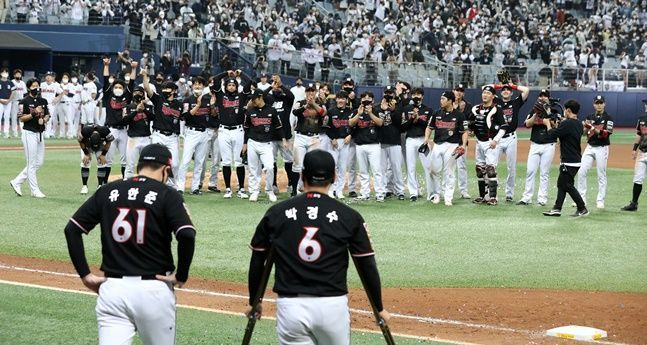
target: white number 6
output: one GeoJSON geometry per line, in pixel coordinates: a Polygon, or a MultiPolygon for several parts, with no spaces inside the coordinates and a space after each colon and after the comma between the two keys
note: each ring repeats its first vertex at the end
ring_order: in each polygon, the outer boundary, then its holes
{"type": "MultiPolygon", "coordinates": [[[[112,236],[115,241],[119,243],[123,243],[129,240],[132,235],[133,228],[130,222],[125,219],[131,210],[127,208],[119,208],[119,213],[112,226],[112,236]]],[[[137,219],[136,240],[137,244],[144,244],[144,235],[146,219],[146,209],[136,209],[137,219]]]]}
{"type": "Polygon", "coordinates": [[[322,253],[322,249],[321,245],[317,240],[313,239],[316,234],[320,229],[317,227],[303,227],[306,232],[302,239],[299,243],[298,250],[299,257],[306,262],[313,262],[319,259],[322,253]]]}

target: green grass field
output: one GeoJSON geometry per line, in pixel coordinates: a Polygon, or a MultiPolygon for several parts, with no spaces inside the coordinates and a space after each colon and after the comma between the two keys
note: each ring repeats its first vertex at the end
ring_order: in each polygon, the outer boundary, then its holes
{"type": "MultiPolygon", "coordinates": [[[[540,212],[550,207],[522,206],[502,203],[496,207],[474,205],[467,200],[456,200],[452,208],[425,202],[389,200],[384,203],[346,201],[349,205],[361,212],[369,224],[384,287],[502,287],[647,292],[647,237],[644,207],[636,213],[624,213],[618,210],[630,200],[633,171],[609,168],[606,210],[593,209],[589,217],[579,219],[543,217],[540,212]]],[[[40,185],[47,198],[40,200],[29,197],[28,185],[23,185],[23,198],[16,197],[8,183],[25,165],[23,151],[0,151],[0,197],[2,221],[0,228],[0,253],[41,258],[69,261],[63,233],[63,229],[69,218],[86,198],[78,194],[80,187],[79,155],[76,150],[49,150],[38,176],[40,185]]],[[[206,193],[201,196],[186,195],[186,200],[198,229],[197,245],[191,276],[245,283],[250,253],[247,246],[259,219],[270,205],[264,196],[255,204],[238,199],[224,200],[221,194],[206,193]]],[[[92,343],[96,336],[91,297],[0,286],[0,299],[11,302],[0,307],[0,323],[11,328],[0,328],[0,340],[8,333],[23,336],[17,343],[42,343],[35,333],[26,331],[34,321],[61,330],[62,338],[78,336],[82,343],[92,343]],[[80,304],[78,310],[61,311],[53,308],[39,316],[32,315],[31,309],[67,301],[80,304]],[[8,323],[9,311],[22,311],[19,320],[8,323]]],[[[245,320],[239,318],[185,310],[180,310],[180,326],[179,343],[192,343],[188,339],[204,339],[214,337],[224,344],[239,336],[245,320]],[[218,330],[209,325],[219,324],[218,330]]],[[[85,237],[87,257],[92,264],[100,264],[100,242],[98,230],[85,237]]],[[[515,201],[520,198],[525,180],[525,163],[519,161],[515,201]]],[[[589,203],[593,203],[597,191],[596,174],[593,170],[589,177],[589,203]]],[[[554,167],[551,176],[550,202],[555,200],[557,171],[554,167]]],[[[476,184],[473,178],[473,161],[468,168],[471,195],[476,195],[476,184]]],[[[273,339],[272,326],[263,326],[258,338],[273,339]]],[[[0,146],[20,145],[19,139],[0,140],[0,146]]],[[[350,286],[359,287],[359,280],[354,272],[349,273],[350,286]]],[[[47,145],[71,145],[72,141],[50,140],[47,145]]],[[[370,334],[362,344],[379,343],[379,338],[370,334]]],[[[501,163],[499,174],[501,181],[508,174],[501,163]]],[[[623,139],[630,143],[633,135],[628,130],[623,139]]],[[[90,180],[93,186],[96,181],[93,168],[90,180]]],[[[567,214],[575,209],[565,208],[567,214]]],[[[288,196],[282,193],[279,200],[288,196]]]]}

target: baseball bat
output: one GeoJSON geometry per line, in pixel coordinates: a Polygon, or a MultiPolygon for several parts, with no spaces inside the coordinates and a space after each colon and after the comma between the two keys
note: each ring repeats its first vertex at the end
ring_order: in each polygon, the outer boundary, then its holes
{"type": "MultiPolygon", "coordinates": [[[[273,244],[270,248],[262,274],[262,279],[259,286],[253,301],[251,308],[252,311],[255,311],[258,306],[261,302],[268,283],[270,274],[272,270],[274,252],[274,248],[273,244]]],[[[255,324],[258,319],[256,313],[253,313],[248,316],[248,320],[244,336],[242,341],[242,345],[249,345],[251,340],[252,335],[255,327],[255,324]]]]}
{"type": "MultiPolygon", "coordinates": [[[[396,345],[392,335],[389,327],[384,319],[379,315],[379,311],[376,309],[375,304],[372,298],[368,292],[367,293],[367,297],[371,306],[374,316],[377,322],[385,339],[387,345],[396,345]]],[[[363,287],[365,291],[367,291],[364,277],[359,266],[355,257],[352,257],[363,287]]]]}

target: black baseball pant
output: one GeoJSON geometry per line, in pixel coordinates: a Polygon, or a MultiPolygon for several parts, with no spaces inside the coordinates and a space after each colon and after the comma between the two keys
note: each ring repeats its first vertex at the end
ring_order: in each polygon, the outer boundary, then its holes
{"type": "Polygon", "coordinates": [[[576,188],[575,189],[574,183],[575,177],[580,167],[569,166],[562,164],[560,166],[560,172],[557,183],[558,191],[557,198],[554,205],[553,209],[561,210],[567,193],[572,199],[576,203],[578,212],[585,209],[585,204],[581,196],[576,188]]]}

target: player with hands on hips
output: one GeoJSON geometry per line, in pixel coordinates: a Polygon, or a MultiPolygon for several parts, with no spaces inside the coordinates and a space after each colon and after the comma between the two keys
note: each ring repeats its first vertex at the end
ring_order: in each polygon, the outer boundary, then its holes
{"type": "MultiPolygon", "coordinates": [[[[304,183],[305,193],[275,205],[269,209],[259,223],[250,244],[252,255],[250,260],[248,286],[251,306],[258,287],[262,284],[261,278],[267,256],[272,250],[276,265],[273,291],[279,295],[276,301],[277,313],[276,330],[279,344],[290,344],[350,345],[350,314],[348,308],[347,272],[349,252],[355,261],[357,270],[365,283],[365,289],[382,319],[388,322],[390,317],[382,302],[380,277],[366,224],[361,215],[353,209],[329,197],[327,193],[335,179],[334,159],[329,153],[322,150],[312,150],[304,155],[302,177],[304,183]]],[[[247,312],[248,317],[260,317],[262,313],[262,303],[253,311],[250,307],[247,312]]]]}
{"type": "Polygon", "coordinates": [[[640,116],[637,122],[635,139],[632,152],[632,158],[635,162],[633,182],[633,188],[632,199],[630,203],[622,208],[623,211],[637,211],[638,207],[638,200],[641,193],[644,179],[647,172],[647,99],[643,99],[644,107],[644,114],[640,116]]]}
{"type": "Polygon", "coordinates": [[[11,187],[18,196],[22,196],[21,185],[26,179],[29,183],[32,196],[38,198],[44,198],[45,196],[39,188],[36,173],[43,164],[45,151],[43,133],[50,118],[48,107],[48,102],[40,96],[39,80],[32,78],[26,84],[29,91],[28,96],[23,99],[20,104],[20,120],[23,124],[22,139],[26,161],[26,166],[14,179],[10,181],[11,187]]]}
{"type": "Polygon", "coordinates": [[[606,171],[609,153],[610,136],[613,132],[614,123],[612,118],[605,110],[605,100],[603,96],[598,95],[594,98],[593,105],[595,110],[594,114],[589,115],[583,123],[585,134],[587,137],[587,145],[582,156],[582,164],[578,176],[578,190],[586,204],[587,180],[588,172],[595,159],[598,181],[597,208],[602,210],[605,206],[606,189],[607,183],[606,171]]]}
{"type": "Polygon", "coordinates": [[[194,254],[196,231],[180,194],[166,185],[168,178],[173,176],[171,165],[171,152],[160,144],[152,144],[142,149],[137,168],[137,176],[126,180],[119,180],[108,184],[97,190],[71,217],[64,231],[69,255],[76,271],[86,287],[98,294],[97,304],[95,309],[99,332],[99,345],[131,344],[137,332],[144,345],[173,345],[176,340],[176,311],[174,287],[182,287],[188,279],[190,265],[194,254]],[[90,270],[85,255],[82,234],[87,234],[100,223],[102,263],[100,268],[104,276],[95,275],[90,270]],[[177,239],[177,271],[172,254],[172,234],[177,239]]]}
{"type": "Polygon", "coordinates": [[[88,188],[87,183],[90,172],[90,164],[93,153],[97,161],[97,179],[99,187],[107,183],[107,160],[106,156],[111,144],[114,139],[108,127],[96,125],[85,125],[81,130],[80,136],[78,141],[81,149],[81,166],[82,188],[80,194],[88,194],[88,188]]]}

